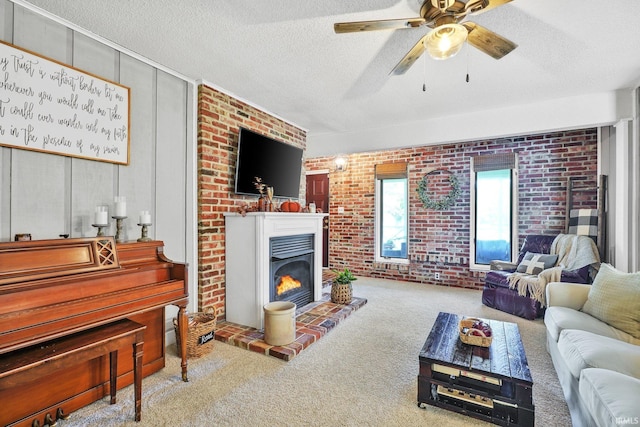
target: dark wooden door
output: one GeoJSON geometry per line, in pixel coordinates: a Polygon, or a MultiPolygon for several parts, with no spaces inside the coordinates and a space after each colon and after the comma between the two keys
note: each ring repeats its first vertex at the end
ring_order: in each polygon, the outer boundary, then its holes
{"type": "MultiPolygon", "coordinates": [[[[324,213],[329,213],[329,178],[327,173],[322,173],[320,174],[312,174],[306,176],[306,202],[307,206],[311,203],[315,203],[317,209],[320,209],[324,213]]],[[[328,216],[324,218],[323,229],[323,259],[322,263],[323,267],[328,267],[329,220],[328,216]]]]}

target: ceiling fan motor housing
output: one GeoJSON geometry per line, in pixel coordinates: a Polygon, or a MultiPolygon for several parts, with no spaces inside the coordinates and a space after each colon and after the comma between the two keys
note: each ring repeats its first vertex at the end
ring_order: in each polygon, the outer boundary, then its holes
{"type": "Polygon", "coordinates": [[[421,7],[420,15],[429,23],[433,22],[444,16],[449,16],[459,23],[466,15],[475,13],[481,11],[490,5],[490,0],[469,0],[465,2],[458,0],[426,0],[421,7]]]}
{"type": "Polygon", "coordinates": [[[435,7],[443,10],[448,8],[454,4],[455,0],[431,0],[431,4],[435,7]]]}

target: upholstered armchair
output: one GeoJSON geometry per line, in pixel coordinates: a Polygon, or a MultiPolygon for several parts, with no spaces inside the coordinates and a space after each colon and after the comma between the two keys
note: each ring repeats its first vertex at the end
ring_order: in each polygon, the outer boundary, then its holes
{"type": "Polygon", "coordinates": [[[482,298],[482,303],[490,307],[531,320],[543,316],[545,307],[544,292],[547,283],[555,281],[589,284],[598,268],[600,261],[597,248],[592,239],[586,236],[562,234],[558,235],[531,235],[526,237],[520,250],[518,260],[515,264],[498,261],[492,261],[490,265],[491,270],[486,275],[482,298]],[[528,252],[527,258],[544,258],[536,255],[543,254],[549,254],[557,257],[547,257],[553,264],[534,269],[529,268],[530,262],[524,259],[528,252]]]}

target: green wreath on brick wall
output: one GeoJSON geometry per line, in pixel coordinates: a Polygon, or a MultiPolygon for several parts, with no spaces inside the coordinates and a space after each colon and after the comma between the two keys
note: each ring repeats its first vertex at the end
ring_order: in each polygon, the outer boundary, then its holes
{"type": "Polygon", "coordinates": [[[426,174],[425,174],[419,183],[417,190],[419,197],[426,209],[447,210],[454,204],[461,191],[457,177],[451,172],[443,170],[434,170],[426,174]],[[432,200],[428,195],[428,176],[436,172],[446,172],[450,174],[449,181],[451,188],[450,192],[445,196],[438,200],[432,200]]]}

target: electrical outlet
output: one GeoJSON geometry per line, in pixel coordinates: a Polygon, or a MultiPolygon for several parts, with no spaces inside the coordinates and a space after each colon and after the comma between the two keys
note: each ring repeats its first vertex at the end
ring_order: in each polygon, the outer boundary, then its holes
{"type": "Polygon", "coordinates": [[[435,280],[440,280],[440,273],[438,272],[437,271],[434,275],[435,280]]]}

